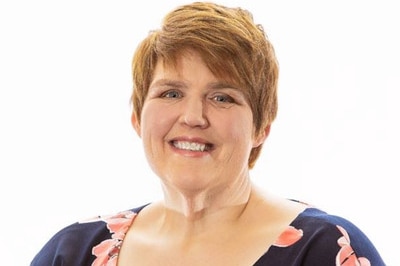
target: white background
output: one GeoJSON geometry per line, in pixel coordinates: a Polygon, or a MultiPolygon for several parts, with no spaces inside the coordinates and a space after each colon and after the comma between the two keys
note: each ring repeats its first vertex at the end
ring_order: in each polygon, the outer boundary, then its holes
{"type": "MultiPolygon", "coordinates": [[[[140,140],[131,128],[129,99],[131,91],[130,61],[137,44],[151,29],[158,27],[164,13],[185,1],[91,1],[73,0],[65,1],[17,1],[0,2],[0,115],[1,239],[0,244],[1,264],[9,266],[27,265],[36,253],[53,234],[64,226],[84,218],[131,208],[161,197],[157,179],[148,169],[142,152],[140,140]]],[[[254,14],[255,20],[263,25],[275,47],[281,70],[279,89],[280,108],[278,117],[258,163],[252,174],[254,182],[285,197],[298,199],[312,203],[332,213],[343,216],[356,224],[369,236],[389,265],[400,265],[397,241],[400,237],[398,227],[399,179],[399,108],[400,71],[399,12],[394,1],[317,1],[238,1],[228,0],[220,3],[247,8],[254,14]]]]}

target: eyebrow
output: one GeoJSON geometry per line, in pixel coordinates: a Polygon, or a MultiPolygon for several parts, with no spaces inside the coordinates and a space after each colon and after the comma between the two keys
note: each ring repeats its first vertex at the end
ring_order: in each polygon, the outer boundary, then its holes
{"type": "Polygon", "coordinates": [[[242,91],[239,88],[231,83],[230,83],[223,81],[216,81],[218,82],[213,82],[209,84],[209,87],[213,89],[232,89],[242,91]]]}
{"type": "MultiPolygon", "coordinates": [[[[186,83],[181,81],[168,79],[160,79],[150,85],[150,87],[157,86],[166,86],[178,88],[184,88],[188,87],[186,83]]],[[[241,91],[238,87],[230,83],[223,81],[217,81],[207,84],[207,88],[212,89],[231,89],[239,91],[241,91]]]]}
{"type": "Polygon", "coordinates": [[[186,87],[185,83],[180,81],[168,79],[160,79],[155,82],[150,84],[150,87],[157,86],[163,86],[178,87],[178,88],[182,87],[186,87]]]}

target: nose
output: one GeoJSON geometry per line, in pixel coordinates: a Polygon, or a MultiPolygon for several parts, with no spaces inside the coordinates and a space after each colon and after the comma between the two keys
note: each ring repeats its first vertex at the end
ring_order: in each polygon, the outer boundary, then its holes
{"type": "Polygon", "coordinates": [[[209,122],[206,115],[206,105],[205,100],[201,99],[193,99],[185,101],[181,116],[181,122],[190,127],[195,127],[204,128],[208,126],[209,122]]]}

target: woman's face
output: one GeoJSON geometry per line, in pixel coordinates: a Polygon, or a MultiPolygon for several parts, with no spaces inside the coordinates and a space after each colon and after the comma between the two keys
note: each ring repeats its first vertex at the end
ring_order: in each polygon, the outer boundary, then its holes
{"type": "Polygon", "coordinates": [[[132,119],[134,127],[143,140],[144,149],[150,165],[154,171],[161,179],[165,185],[174,187],[179,189],[196,191],[210,189],[218,190],[240,183],[248,174],[248,159],[251,149],[264,141],[265,136],[254,137],[254,132],[252,112],[242,92],[232,84],[217,78],[213,75],[196,52],[184,52],[178,59],[176,67],[169,67],[161,61],[157,63],[152,81],[143,107],[140,122],[133,114],[132,119]]]}

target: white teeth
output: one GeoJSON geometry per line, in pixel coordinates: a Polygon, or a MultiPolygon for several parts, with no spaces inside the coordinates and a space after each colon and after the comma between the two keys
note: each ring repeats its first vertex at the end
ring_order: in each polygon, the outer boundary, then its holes
{"type": "Polygon", "coordinates": [[[174,147],[178,148],[179,149],[194,151],[204,151],[206,147],[206,144],[197,143],[193,142],[181,141],[174,141],[173,143],[174,147]]]}

